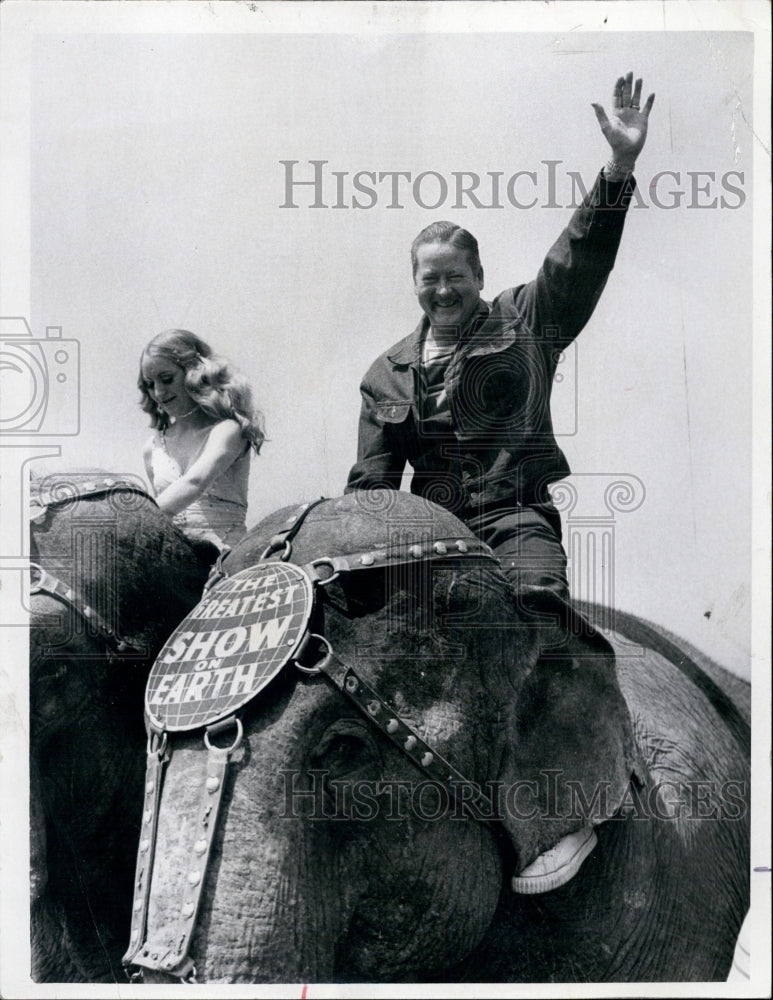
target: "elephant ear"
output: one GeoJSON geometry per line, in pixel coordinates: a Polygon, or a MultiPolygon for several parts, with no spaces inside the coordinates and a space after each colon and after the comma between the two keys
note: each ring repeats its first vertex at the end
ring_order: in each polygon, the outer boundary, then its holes
{"type": "Polygon", "coordinates": [[[518,615],[524,628],[534,630],[538,653],[535,665],[521,680],[512,709],[512,726],[498,777],[507,793],[503,822],[518,856],[520,870],[570,832],[610,819],[620,804],[637,766],[633,729],[629,711],[618,684],[613,650],[604,637],[577,612],[549,590],[517,596],[518,615]]]}

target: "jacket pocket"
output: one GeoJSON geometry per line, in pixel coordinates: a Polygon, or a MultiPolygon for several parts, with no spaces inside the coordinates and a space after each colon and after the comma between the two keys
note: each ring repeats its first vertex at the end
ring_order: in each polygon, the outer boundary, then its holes
{"type": "Polygon", "coordinates": [[[379,422],[385,425],[390,424],[400,424],[405,422],[411,414],[411,402],[397,401],[399,402],[379,402],[376,409],[376,415],[379,422]]]}

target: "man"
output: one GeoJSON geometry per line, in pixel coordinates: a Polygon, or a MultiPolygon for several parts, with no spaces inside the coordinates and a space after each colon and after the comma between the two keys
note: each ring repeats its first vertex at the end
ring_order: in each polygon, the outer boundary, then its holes
{"type": "MultiPolygon", "coordinates": [[[[377,358],[363,379],[357,463],[351,468],[346,491],[399,487],[406,462],[414,468],[410,490],[450,509],[493,549],[520,599],[544,588],[567,600],[568,588],[560,519],[547,487],[570,473],[569,465],[554,439],[550,411],[550,392],[559,356],[588,322],[613,267],[634,182],[632,174],[637,157],[644,145],[654,94],[640,107],[642,81],[629,73],[616,81],[610,118],[599,104],[591,105],[613,155],[530,283],[506,290],[488,304],[480,298],[485,278],[474,236],[450,222],[433,222],[415,238],[411,251],[415,292],[425,315],[413,333],[377,358]]],[[[513,889],[525,893],[544,892],[563,884],[574,875],[597,841],[591,826],[566,836],[513,879],[513,889]]]]}
{"type": "Polygon", "coordinates": [[[552,433],[550,393],[558,357],[588,321],[613,267],[634,182],[632,173],[636,157],[643,147],[654,94],[639,108],[642,82],[630,73],[616,81],[611,118],[596,103],[592,106],[613,153],[594,186],[548,254],[534,282],[504,291],[489,305],[480,298],[485,280],[474,236],[450,222],[434,222],[418,235],[411,249],[415,292],[425,315],[415,331],[379,357],[363,378],[357,461],[350,472],[346,491],[399,487],[406,461],[414,467],[410,490],[449,508],[494,549],[518,593],[547,587],[566,600],[568,591],[560,518],[550,498],[548,486],[570,474],[569,466],[552,433]]]}

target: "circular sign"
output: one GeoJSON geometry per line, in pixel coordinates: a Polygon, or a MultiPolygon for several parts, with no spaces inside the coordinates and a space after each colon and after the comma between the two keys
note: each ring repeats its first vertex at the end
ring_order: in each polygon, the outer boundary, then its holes
{"type": "Polygon", "coordinates": [[[299,566],[290,563],[270,562],[252,566],[218,583],[186,617],[166,642],[150,672],[145,693],[145,707],[153,722],[168,731],[190,730],[218,721],[245,705],[267,685],[296,653],[305,635],[313,604],[313,590],[310,578],[299,566]]]}

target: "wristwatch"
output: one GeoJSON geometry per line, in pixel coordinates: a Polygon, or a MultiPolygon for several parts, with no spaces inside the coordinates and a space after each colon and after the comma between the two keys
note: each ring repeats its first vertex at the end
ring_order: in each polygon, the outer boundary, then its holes
{"type": "Polygon", "coordinates": [[[621,182],[627,180],[633,172],[635,164],[619,163],[611,158],[605,165],[603,169],[603,174],[606,180],[614,182],[621,182]]]}

